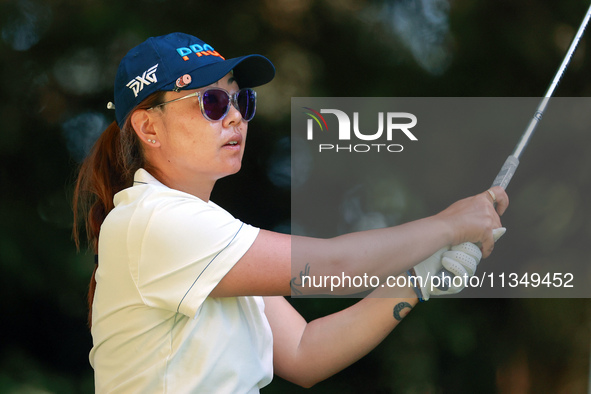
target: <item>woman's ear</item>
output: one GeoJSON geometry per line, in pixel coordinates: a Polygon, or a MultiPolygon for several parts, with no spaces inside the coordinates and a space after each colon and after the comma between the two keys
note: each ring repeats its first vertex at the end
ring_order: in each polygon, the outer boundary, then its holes
{"type": "Polygon", "coordinates": [[[148,110],[143,109],[139,109],[134,111],[131,115],[131,125],[133,129],[141,141],[146,144],[146,147],[153,146],[160,146],[156,130],[155,123],[155,117],[150,114],[148,110]]]}

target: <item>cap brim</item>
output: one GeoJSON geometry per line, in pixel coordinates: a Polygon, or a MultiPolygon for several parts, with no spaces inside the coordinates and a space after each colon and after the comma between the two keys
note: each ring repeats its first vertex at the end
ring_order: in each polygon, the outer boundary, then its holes
{"type": "MultiPolygon", "coordinates": [[[[194,89],[210,85],[218,81],[231,71],[240,88],[251,88],[263,85],[271,81],[275,75],[275,68],[269,59],[261,55],[249,55],[218,62],[201,67],[189,72],[192,80],[191,84],[187,85],[184,89],[194,89]]],[[[165,86],[160,90],[173,90],[175,86],[176,79],[165,86]]]]}

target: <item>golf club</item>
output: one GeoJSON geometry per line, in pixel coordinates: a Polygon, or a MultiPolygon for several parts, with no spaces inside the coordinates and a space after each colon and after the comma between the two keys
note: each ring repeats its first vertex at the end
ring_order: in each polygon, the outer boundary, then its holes
{"type": "MultiPolygon", "coordinates": [[[[512,178],[519,164],[519,160],[523,152],[531,139],[538,124],[541,120],[549,100],[553,94],[570,62],[591,17],[591,6],[590,6],[563,60],[545,94],[538,106],[532,118],[511,155],[508,156],[501,169],[490,187],[499,186],[506,189],[512,178]]],[[[444,291],[448,289],[454,275],[444,268],[436,275],[441,277],[441,281],[442,285],[438,288],[444,291]]]]}

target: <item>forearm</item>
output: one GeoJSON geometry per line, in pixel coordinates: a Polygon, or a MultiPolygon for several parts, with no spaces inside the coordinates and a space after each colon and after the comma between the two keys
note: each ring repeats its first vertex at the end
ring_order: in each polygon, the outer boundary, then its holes
{"type": "Polygon", "coordinates": [[[305,369],[304,374],[310,381],[315,383],[324,380],[354,363],[373,349],[392,331],[417,303],[417,298],[409,299],[367,298],[348,309],[313,321],[308,324],[301,339],[299,356],[301,369],[305,369]]]}
{"type": "MultiPolygon", "coordinates": [[[[427,218],[392,227],[348,234],[325,240],[311,239],[294,237],[292,244],[292,275],[297,278],[303,275],[322,277],[332,275],[367,276],[378,276],[383,280],[388,276],[402,273],[431,255],[444,246],[451,245],[452,241],[451,231],[447,224],[436,216],[427,218]]],[[[305,294],[313,290],[308,287],[300,290],[305,294]]],[[[296,280],[295,284],[303,285],[302,280],[296,280]]]]}
{"type": "Polygon", "coordinates": [[[442,247],[452,243],[452,238],[450,228],[435,216],[425,218],[393,227],[345,235],[335,238],[334,242],[338,243],[336,249],[341,250],[341,260],[346,270],[350,272],[369,269],[379,275],[391,275],[403,272],[429,256],[442,247]]]}
{"type": "MultiPolygon", "coordinates": [[[[315,320],[304,325],[296,337],[298,342],[290,344],[289,340],[282,341],[280,337],[275,339],[276,344],[275,353],[278,359],[275,364],[277,374],[290,381],[308,387],[331,376],[355,362],[375,348],[401,321],[412,309],[418,302],[412,290],[407,289],[408,298],[380,298],[378,294],[360,301],[354,305],[344,310],[315,320]]],[[[284,319],[278,324],[287,324],[290,320],[284,319]]],[[[283,327],[287,332],[294,327],[283,327]]],[[[274,326],[274,335],[277,330],[274,326]]]]}

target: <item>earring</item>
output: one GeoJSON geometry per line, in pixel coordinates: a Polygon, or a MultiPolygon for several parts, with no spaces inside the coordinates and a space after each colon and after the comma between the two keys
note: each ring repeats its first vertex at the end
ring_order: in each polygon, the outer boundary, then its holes
{"type": "Polygon", "coordinates": [[[148,139],[147,141],[152,143],[153,144],[157,143],[156,142],[156,140],[148,139]]]}

